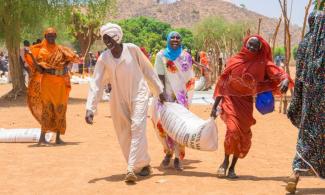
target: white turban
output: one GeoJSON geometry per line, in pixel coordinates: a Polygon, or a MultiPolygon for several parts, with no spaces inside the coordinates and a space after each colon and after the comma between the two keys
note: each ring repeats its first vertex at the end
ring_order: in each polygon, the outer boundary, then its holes
{"type": "Polygon", "coordinates": [[[104,25],[100,28],[100,33],[102,37],[106,34],[107,35],[114,39],[117,43],[121,43],[123,35],[123,33],[121,27],[119,25],[112,23],[108,23],[104,25]]]}

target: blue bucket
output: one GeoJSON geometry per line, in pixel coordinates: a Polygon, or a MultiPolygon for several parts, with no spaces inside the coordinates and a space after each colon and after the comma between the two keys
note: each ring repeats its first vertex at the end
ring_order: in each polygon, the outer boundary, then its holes
{"type": "Polygon", "coordinates": [[[271,91],[266,91],[268,92],[263,92],[258,94],[256,98],[256,102],[255,104],[256,108],[260,113],[264,115],[270,113],[274,111],[274,97],[271,91]]]}

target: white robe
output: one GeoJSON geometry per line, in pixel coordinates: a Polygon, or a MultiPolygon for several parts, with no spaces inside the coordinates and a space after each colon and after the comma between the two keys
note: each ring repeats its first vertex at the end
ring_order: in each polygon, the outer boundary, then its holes
{"type": "Polygon", "coordinates": [[[87,102],[86,109],[96,112],[98,103],[102,95],[105,84],[110,83],[112,87],[110,103],[112,118],[120,146],[128,165],[128,170],[138,171],[145,166],[149,165],[150,159],[147,149],[146,126],[146,122],[148,106],[148,102],[150,94],[149,87],[155,97],[163,92],[163,87],[157,75],[154,71],[149,60],[136,45],[126,42],[123,46],[123,50],[120,59],[114,58],[109,50],[102,53],[97,62],[92,80],[90,82],[90,88],[87,102]]]}

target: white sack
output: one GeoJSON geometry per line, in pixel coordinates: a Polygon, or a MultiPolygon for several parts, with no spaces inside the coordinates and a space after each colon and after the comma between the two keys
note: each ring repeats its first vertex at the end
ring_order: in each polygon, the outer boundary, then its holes
{"type": "MultiPolygon", "coordinates": [[[[40,137],[41,131],[39,128],[25,129],[6,129],[0,128],[0,143],[8,143],[21,142],[19,143],[28,142],[38,142],[40,137]]],[[[46,133],[45,137],[46,141],[50,142],[52,135],[52,133],[46,133]]]]}
{"type": "Polygon", "coordinates": [[[162,105],[156,101],[154,101],[153,106],[153,112],[152,119],[156,127],[159,119],[163,128],[170,137],[177,142],[187,147],[199,150],[206,151],[213,151],[217,150],[218,146],[218,133],[217,126],[213,118],[206,120],[200,118],[192,113],[187,109],[181,105],[174,103],[166,102],[162,105]]]}

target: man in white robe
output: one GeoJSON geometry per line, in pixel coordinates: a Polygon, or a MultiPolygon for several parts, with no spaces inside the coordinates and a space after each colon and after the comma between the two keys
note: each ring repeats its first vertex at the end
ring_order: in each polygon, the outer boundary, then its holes
{"type": "Polygon", "coordinates": [[[86,122],[92,125],[94,114],[96,111],[98,103],[102,95],[105,84],[110,83],[112,88],[110,103],[112,118],[120,146],[128,165],[125,181],[130,182],[135,182],[137,178],[136,174],[142,176],[146,176],[151,173],[150,158],[147,150],[146,123],[149,96],[151,91],[155,97],[159,96],[161,101],[165,101],[162,94],[164,88],[157,75],[152,68],[151,63],[141,51],[139,47],[130,43],[121,43],[123,35],[122,29],[116,24],[109,23],[101,27],[100,32],[104,43],[108,49],[100,55],[96,64],[93,77],[90,83],[90,88],[86,108],[86,122]]]}

